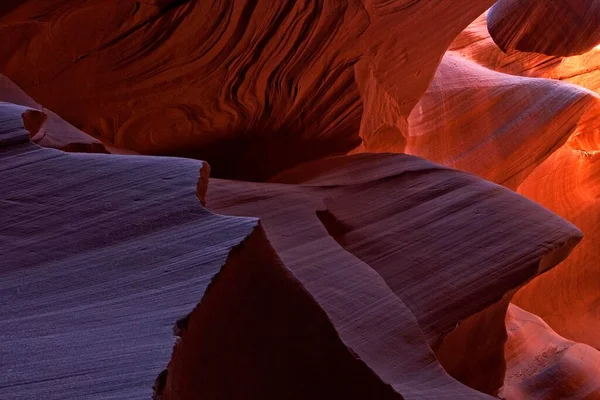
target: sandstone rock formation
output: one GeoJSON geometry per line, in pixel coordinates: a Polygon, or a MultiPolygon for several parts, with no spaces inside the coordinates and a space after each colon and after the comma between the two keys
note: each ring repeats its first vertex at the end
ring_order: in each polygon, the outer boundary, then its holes
{"type": "Polygon", "coordinates": [[[390,146],[377,137],[395,135],[428,84],[444,51],[456,35],[495,1],[491,0],[462,0],[449,2],[359,0],[311,0],[295,2],[263,0],[185,1],[107,1],[29,0],[0,17],[0,35],[10,44],[0,49],[0,71],[40,102],[82,130],[114,145],[146,154],[186,155],[209,161],[216,176],[250,179],[266,178],[290,166],[321,157],[348,153],[362,143],[368,151],[390,150],[390,146]],[[389,111],[384,116],[375,112],[380,106],[389,111]]]}
{"type": "Polygon", "coordinates": [[[4,373],[0,377],[0,398],[229,399],[600,399],[598,202],[597,161],[600,150],[600,3],[596,1],[478,0],[439,1],[411,0],[307,0],[294,2],[257,0],[175,0],[123,1],[25,0],[0,3],[0,167],[0,351],[4,373]]]}
{"type": "Polygon", "coordinates": [[[28,132],[14,126],[20,122],[24,108],[11,105],[0,109],[0,181],[1,185],[0,244],[3,259],[0,271],[0,324],[3,373],[0,377],[0,399],[87,399],[95,397],[122,399],[147,399],[151,397],[153,381],[169,359],[172,343],[172,327],[175,321],[188,313],[198,301],[212,276],[223,264],[230,250],[258,229],[257,219],[217,216],[203,209],[195,194],[200,170],[207,168],[203,162],[172,158],[67,154],[51,149],[43,149],[28,142],[28,132]]]}
{"type": "Polygon", "coordinates": [[[535,281],[517,296],[517,304],[541,317],[560,335],[570,340],[585,343],[600,350],[600,338],[597,333],[600,328],[597,314],[600,289],[597,277],[600,272],[598,260],[600,256],[597,246],[599,236],[598,225],[600,214],[597,201],[598,183],[598,164],[599,156],[597,151],[575,150],[565,146],[535,170],[532,174],[519,188],[519,192],[578,225],[585,233],[585,239],[576,252],[555,271],[541,279],[535,281]],[[542,293],[560,293],[560,296],[542,297],[542,293]]]}
{"type": "Polygon", "coordinates": [[[558,56],[570,56],[585,53],[600,43],[600,3],[595,0],[500,0],[490,9],[487,20],[488,28],[493,39],[503,51],[510,52],[517,50],[523,52],[532,52],[558,56]]]}
{"type": "MultiPolygon", "coordinates": [[[[429,113],[429,120],[418,114],[419,105],[411,117],[418,122],[410,129],[417,130],[420,119],[444,131],[446,135],[421,147],[414,146],[412,153],[433,158],[448,165],[466,169],[511,187],[578,225],[587,237],[571,258],[547,275],[537,278],[518,293],[514,300],[520,306],[542,317],[557,333],[574,342],[599,348],[596,306],[598,299],[596,283],[598,274],[595,233],[596,215],[594,165],[600,128],[599,76],[598,71],[600,48],[579,56],[567,58],[521,53],[503,54],[495,45],[485,30],[485,14],[466,29],[452,44],[447,58],[462,57],[454,65],[456,72],[444,78],[444,62],[422,102],[432,108],[441,106],[445,113],[429,113]],[[531,98],[534,108],[524,108],[521,98],[526,90],[510,93],[500,82],[519,82],[522,77],[494,74],[490,71],[471,74],[476,84],[452,85],[453,79],[475,68],[463,61],[463,57],[500,72],[529,77],[532,85],[542,85],[550,78],[556,81],[550,84],[563,93],[548,103],[544,95],[531,98]],[[492,117],[492,110],[501,110],[499,114],[506,115],[507,110],[517,109],[518,114],[539,124],[544,118],[530,118],[535,107],[545,111],[553,110],[545,128],[532,130],[528,139],[522,138],[530,126],[506,125],[505,120],[492,117]],[[478,93],[481,112],[456,120],[457,112],[451,112],[472,91],[471,86],[489,86],[493,95],[478,93]],[[493,171],[508,172],[511,160],[520,152],[533,161],[537,153],[545,156],[534,163],[522,157],[512,163],[529,171],[521,179],[508,181],[499,178],[493,171]],[[523,142],[512,152],[506,152],[487,168],[485,163],[497,147],[506,148],[520,138],[523,142]],[[574,92],[586,99],[577,110],[569,105],[569,94],[574,92]],[[473,149],[469,155],[474,162],[457,165],[465,148],[473,149]],[[485,76],[507,77],[494,86],[485,76]],[[559,149],[550,149],[556,139],[566,143],[559,149]],[[462,139],[465,145],[452,147],[447,145],[462,139]],[[505,136],[505,141],[497,143],[498,131],[505,136]],[[453,94],[450,87],[458,87],[460,95],[453,94]],[[567,108],[562,113],[556,111],[560,104],[567,108]],[[580,85],[577,89],[566,82],[580,85]]],[[[595,369],[586,363],[587,358],[572,358],[567,364],[556,358],[547,360],[545,352],[550,344],[542,342],[513,362],[512,369],[530,371],[520,375],[519,389],[506,391],[507,398],[595,398],[600,382],[591,378],[583,387],[576,371],[593,378],[595,369]],[[544,372],[529,368],[540,359],[546,360],[544,372]]],[[[510,366],[512,356],[508,350],[505,355],[510,366]]],[[[509,335],[508,349],[514,346],[509,335]]],[[[527,335],[518,340],[527,340],[527,335]]]]}
{"type": "MultiPolygon", "coordinates": [[[[501,52],[491,39],[486,29],[486,17],[482,15],[457,37],[450,48],[451,51],[493,70],[514,75],[539,78],[549,78],[553,80],[571,83],[579,86],[579,91],[590,90],[600,96],[600,47],[595,48],[588,52],[579,56],[565,58],[528,53],[514,53],[507,55],[501,52]]],[[[576,125],[571,124],[572,131],[569,136],[569,140],[574,147],[591,150],[596,149],[600,131],[600,100],[591,100],[582,109],[576,125]]]]}
{"type": "Polygon", "coordinates": [[[594,399],[600,397],[600,387],[598,383],[598,377],[600,373],[600,353],[595,349],[589,346],[567,340],[558,335],[540,318],[525,311],[514,305],[510,305],[507,316],[508,344],[506,349],[507,365],[507,381],[501,395],[508,399],[594,399]]]}
{"type": "Polygon", "coordinates": [[[88,135],[66,122],[53,112],[38,104],[16,85],[4,76],[0,75],[0,101],[20,105],[43,112],[43,125],[37,128],[35,135],[31,135],[31,140],[40,145],[46,147],[56,148],[67,151],[74,151],[95,152],[104,153],[108,152],[105,146],[98,140],[88,135]]]}
{"type": "Polygon", "coordinates": [[[549,78],[576,84],[600,94],[600,48],[596,47],[581,55],[568,57],[549,56],[544,54],[515,52],[508,54],[502,52],[493,41],[488,32],[486,24],[487,14],[483,14],[472,23],[454,40],[449,49],[490,69],[500,72],[516,75],[531,77],[549,78]]]}
{"type": "MultiPolygon", "coordinates": [[[[304,165],[277,177],[278,183],[262,184],[213,180],[205,198],[207,174],[197,175],[202,163],[184,159],[101,155],[70,155],[29,144],[23,121],[18,129],[4,129],[13,140],[2,148],[5,215],[1,226],[16,240],[3,252],[11,267],[3,272],[4,293],[3,330],[14,335],[6,352],[12,368],[6,383],[15,381],[20,388],[16,395],[7,388],[6,396],[21,398],[41,394],[50,399],[55,394],[48,380],[61,381],[61,397],[86,397],[97,391],[135,398],[145,392],[141,388],[169,349],[169,325],[189,311],[220,264],[225,265],[187,321],[163,383],[164,398],[186,398],[194,393],[212,394],[213,398],[237,398],[235,385],[225,384],[246,376],[254,385],[238,387],[255,398],[280,398],[292,386],[298,398],[323,393],[361,398],[368,394],[383,398],[417,398],[453,395],[459,398],[485,398],[449,377],[430,350],[444,348],[443,339],[462,319],[481,311],[513,289],[562,260],[580,238],[575,227],[513,193],[479,179],[404,155],[363,155],[304,165]],[[266,235],[252,218],[218,217],[203,210],[193,192],[212,209],[234,215],[260,215],[266,235]],[[80,386],[77,375],[94,365],[103,365],[87,373],[88,385],[80,386]],[[388,259],[372,259],[380,246],[388,247],[388,259]],[[286,370],[288,351],[300,358],[291,370],[286,370]],[[450,242],[444,225],[463,233],[450,242]],[[475,269],[484,253],[491,262],[482,269],[475,269]],[[419,237],[426,252],[406,240],[419,237]],[[485,252],[472,252],[472,237],[485,252]],[[210,371],[221,379],[198,379],[210,371]],[[247,319],[228,317],[228,312],[246,314],[247,319]],[[275,370],[279,375],[281,386],[271,384],[275,370]],[[492,271],[503,279],[484,281],[492,271]],[[388,206],[374,202],[373,198],[388,198],[388,206]],[[306,346],[331,353],[300,351],[306,346]],[[316,380],[319,365],[326,380],[316,380]],[[307,221],[296,228],[288,220],[307,221]],[[326,370],[337,370],[339,383],[326,370]],[[306,321],[287,317],[283,315],[303,315],[306,321]],[[126,379],[120,375],[125,367],[131,369],[126,379]],[[400,230],[390,228],[412,220],[400,230]],[[531,240],[524,248],[520,235],[531,240]],[[447,274],[435,273],[445,264],[447,274]],[[64,223],[63,215],[70,215],[71,223],[64,223]],[[289,314],[289,306],[302,308],[289,314]],[[269,204],[279,204],[283,214],[269,204]]],[[[27,109],[7,104],[5,119],[18,122],[27,109]]],[[[502,332],[498,331],[495,351],[502,351],[502,332]]],[[[498,366],[493,372],[502,381],[503,367],[498,366]]]]}
{"type": "MultiPolygon", "coordinates": [[[[599,148],[597,144],[600,130],[600,111],[598,96],[600,92],[600,49],[595,49],[578,57],[562,58],[519,53],[504,55],[496,49],[485,31],[485,15],[477,20],[458,37],[451,47],[451,53],[460,55],[493,69],[516,75],[524,75],[530,77],[547,77],[559,81],[575,83],[579,86],[578,91],[588,99],[581,110],[579,119],[571,121],[567,143],[558,150],[547,153],[550,157],[533,171],[534,176],[527,179],[518,187],[518,191],[581,226],[589,224],[584,230],[591,238],[588,246],[584,245],[577,251],[592,254],[596,253],[593,236],[593,224],[595,209],[592,193],[595,189],[593,161],[599,148]]],[[[553,281],[558,285],[565,285],[563,289],[546,289],[544,293],[563,293],[554,303],[553,311],[541,311],[545,307],[546,300],[538,302],[540,309],[534,309],[531,303],[519,302],[520,305],[541,315],[555,330],[565,337],[598,347],[599,343],[594,334],[589,333],[586,337],[561,329],[561,324],[570,324],[578,319],[568,305],[570,296],[574,296],[583,302],[586,296],[592,296],[596,289],[592,288],[588,291],[572,290],[577,285],[575,281],[591,283],[596,279],[580,280],[577,276],[588,271],[589,276],[596,276],[597,270],[592,260],[575,256],[573,259],[560,266],[578,272],[571,274],[565,272],[560,282],[556,281],[548,274],[547,283],[553,281]],[[548,313],[557,313],[562,315],[562,320],[549,318],[548,313]]],[[[593,331],[592,325],[579,325],[583,331],[593,331]]],[[[573,86],[555,82],[566,90],[573,86]]]]}
{"type": "Polygon", "coordinates": [[[583,121],[595,117],[600,123],[600,96],[579,86],[567,84],[548,79],[538,79],[513,76],[492,71],[467,60],[455,52],[448,52],[444,57],[431,85],[409,117],[409,134],[405,151],[456,168],[474,173],[482,177],[515,189],[535,167],[567,141],[575,130],[583,129],[583,121]]]}
{"type": "MultiPolygon", "coordinates": [[[[260,216],[272,242],[286,264],[301,280],[304,274],[320,272],[327,276],[319,279],[317,288],[328,293],[346,282],[351,271],[339,269],[335,266],[351,264],[335,256],[332,238],[344,249],[376,271],[416,317],[434,351],[445,356],[440,360],[450,373],[476,388],[493,394],[502,383],[503,373],[502,347],[505,334],[502,322],[505,314],[496,314],[497,329],[478,332],[473,327],[470,337],[466,332],[444,341],[460,322],[500,301],[504,296],[561,259],[573,244],[574,236],[567,240],[560,232],[552,241],[564,245],[551,248],[539,244],[508,256],[505,246],[531,240],[538,235],[526,227],[543,227],[542,219],[538,220],[531,203],[516,203],[519,197],[494,185],[411,157],[388,155],[365,155],[334,159],[306,164],[273,178],[275,182],[290,184],[303,183],[304,188],[235,183],[238,189],[229,189],[235,184],[212,180],[208,196],[208,206],[224,214],[260,216]],[[483,336],[495,338],[488,348],[470,349],[468,358],[454,350],[469,339],[484,342],[483,336]],[[485,283],[485,277],[493,272],[505,277],[485,283]],[[518,221],[512,216],[502,216],[509,209],[520,215],[518,221]],[[441,226],[452,227],[453,240],[448,240],[449,232],[441,226]],[[311,249],[312,255],[307,258],[306,249],[311,249]],[[306,272],[305,262],[313,266],[306,272]],[[306,221],[299,225],[292,221],[306,221]]],[[[336,309],[345,319],[357,313],[336,309]]]]}

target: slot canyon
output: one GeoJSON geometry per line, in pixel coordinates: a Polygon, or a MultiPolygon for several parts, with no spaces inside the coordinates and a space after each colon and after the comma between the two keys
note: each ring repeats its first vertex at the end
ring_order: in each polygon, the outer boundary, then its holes
{"type": "Polygon", "coordinates": [[[4,0],[0,1],[0,299],[0,400],[72,399],[235,400],[401,400],[600,400],[600,0],[4,0]]]}

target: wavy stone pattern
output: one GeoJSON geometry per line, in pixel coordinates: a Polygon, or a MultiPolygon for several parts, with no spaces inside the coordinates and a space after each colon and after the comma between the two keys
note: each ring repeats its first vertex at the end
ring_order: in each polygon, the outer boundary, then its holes
{"type": "Polygon", "coordinates": [[[442,55],[455,36],[490,5],[494,0],[461,0],[452,2],[357,0],[277,2],[269,0],[173,1],[104,1],[30,0],[0,17],[0,35],[10,44],[0,49],[0,71],[40,102],[82,130],[112,144],[146,154],[186,155],[208,160],[217,176],[251,179],[265,178],[303,161],[347,153],[361,144],[361,136],[368,151],[390,150],[371,138],[372,133],[397,129],[424,92],[442,55]],[[382,122],[364,109],[381,103],[395,112],[382,122]],[[373,78],[378,90],[368,93],[364,83],[373,78]],[[85,27],[84,34],[72,35],[85,27]],[[17,45],[27,40],[27,48],[17,45]]]}
{"type": "MultiPolygon", "coordinates": [[[[571,83],[592,91],[600,96],[600,47],[596,47],[587,53],[577,56],[565,58],[528,53],[519,53],[505,54],[496,46],[486,30],[486,15],[484,14],[475,21],[456,38],[450,48],[453,53],[458,53],[462,56],[493,70],[514,75],[539,78],[551,78],[555,80],[571,83]]],[[[570,134],[569,141],[574,148],[593,150],[597,148],[600,137],[600,101],[594,101],[584,108],[575,128],[570,134]]]]}
{"type": "Polygon", "coordinates": [[[574,131],[581,128],[583,120],[600,115],[600,96],[579,86],[571,85],[548,79],[537,79],[513,76],[492,71],[476,64],[453,52],[448,52],[444,57],[431,85],[409,117],[409,134],[405,151],[452,167],[471,172],[490,180],[515,189],[537,165],[566,142],[574,131]]]}
{"type": "Polygon", "coordinates": [[[1,2],[0,94],[0,253],[0,346],[5,374],[0,376],[0,398],[229,399],[591,399],[600,398],[599,356],[596,162],[600,145],[600,50],[597,41],[599,3],[585,0],[547,2],[502,0],[474,21],[493,0],[426,1],[422,0],[308,0],[293,2],[258,0],[175,0],[123,1],[28,0],[1,2]],[[31,144],[78,152],[145,153],[149,155],[69,154],[31,144]],[[238,180],[210,179],[208,162],[160,155],[208,159],[214,176],[238,180]]]}
{"type": "Polygon", "coordinates": [[[544,54],[515,52],[508,54],[503,53],[496,45],[488,32],[486,24],[487,12],[474,21],[454,40],[449,49],[479,64],[496,71],[520,76],[548,78],[564,81],[578,85],[600,94],[600,48],[597,46],[584,54],[568,57],[549,56],[544,54]]]}
{"type": "Polygon", "coordinates": [[[596,0],[499,0],[489,11],[487,21],[489,31],[496,44],[505,52],[519,51],[540,53],[557,56],[570,56],[585,53],[600,43],[600,3],[596,0]]]}
{"type": "MultiPolygon", "coordinates": [[[[542,147],[533,146],[546,134],[548,139],[559,138],[566,143],[560,148],[549,151],[533,165],[521,161],[521,167],[530,167],[527,179],[508,183],[519,192],[575,223],[584,231],[585,239],[572,256],[551,272],[535,279],[515,295],[515,303],[541,317],[561,336],[560,340],[577,343],[577,348],[586,348],[586,356],[569,358],[565,363],[562,358],[547,358],[547,353],[552,345],[543,341],[523,354],[507,350],[518,345],[510,342],[529,340],[526,335],[519,338],[509,336],[505,356],[510,370],[521,372],[507,374],[505,395],[509,398],[596,398],[600,384],[594,377],[595,367],[587,361],[596,358],[599,346],[597,320],[598,289],[596,284],[598,273],[596,258],[598,253],[595,239],[597,206],[594,193],[598,184],[593,180],[600,122],[598,59],[598,48],[578,57],[562,58],[520,53],[505,55],[495,45],[485,30],[485,15],[474,22],[455,40],[447,57],[461,56],[498,71],[535,78],[531,82],[541,84],[544,77],[579,84],[597,93],[593,93],[581,87],[574,89],[587,99],[576,118],[567,119],[568,124],[548,124],[545,130],[537,130],[516,149],[531,158],[537,151],[550,148],[553,142],[541,143],[542,147]],[[543,367],[535,368],[537,360],[546,360],[543,367]]],[[[475,154],[483,161],[494,147],[495,131],[482,124],[477,124],[485,132],[468,130],[466,134],[458,129],[446,130],[444,141],[432,142],[415,150],[415,154],[447,154],[444,162],[451,166],[459,146],[450,151],[443,145],[464,137],[471,141],[475,154]]],[[[422,101],[433,100],[432,110],[444,103],[446,87],[460,72],[443,80],[443,64],[422,101]]],[[[562,94],[552,102],[542,106],[547,109],[569,99],[567,95],[574,86],[560,82],[554,82],[562,94]]],[[[520,106],[519,95],[505,91],[506,95],[499,97],[501,107],[520,106]]],[[[466,168],[492,179],[498,179],[488,174],[494,170],[472,163],[466,168]]],[[[500,131],[508,138],[519,138],[523,132],[523,127],[500,131]]],[[[481,96],[479,102],[484,110],[493,109],[493,102],[481,96]]],[[[568,110],[562,113],[554,113],[549,121],[555,121],[572,114],[568,110]]],[[[465,121],[464,126],[479,122],[476,114],[465,121]]],[[[451,125],[453,117],[449,116],[437,126],[451,125]]],[[[488,71],[471,76],[480,79],[493,73],[488,71]]],[[[494,86],[494,93],[504,93],[501,84],[494,86]]],[[[530,109],[522,108],[522,116],[529,116],[530,109]]],[[[506,165],[511,159],[507,157],[499,160],[506,165]]],[[[537,95],[533,100],[539,102],[543,99],[537,95]]],[[[512,76],[508,81],[523,78],[512,76]]],[[[430,114],[433,121],[441,119],[430,114]]]]}
{"type": "MultiPolygon", "coordinates": [[[[147,398],[152,376],[170,350],[171,324],[191,310],[190,298],[198,301],[212,276],[228,260],[216,283],[232,268],[240,268],[239,279],[248,271],[260,280],[247,286],[248,296],[270,294],[266,304],[277,304],[286,315],[291,307],[307,305],[305,325],[293,318],[283,326],[286,330],[273,332],[283,345],[301,346],[298,355],[308,368],[303,376],[285,369],[290,359],[280,359],[276,369],[282,372],[282,381],[304,388],[298,395],[323,393],[346,394],[352,398],[363,398],[366,393],[382,398],[401,398],[390,386],[383,383],[344,346],[324,312],[278,259],[255,218],[218,217],[204,210],[193,196],[196,190],[202,202],[206,186],[205,164],[183,159],[97,155],[68,155],[27,144],[28,134],[22,126],[12,130],[2,122],[2,137],[18,138],[0,149],[3,168],[0,178],[4,189],[3,233],[19,239],[2,249],[11,267],[2,271],[2,332],[11,332],[2,339],[4,359],[11,368],[0,386],[2,398],[94,398],[98,393],[110,398],[147,398]],[[304,350],[312,337],[324,344],[316,349],[332,349],[331,358],[304,350]],[[306,379],[314,379],[318,365],[327,380],[308,385],[306,379]],[[285,303],[289,287],[297,287],[292,304],[285,303]],[[74,221],[65,225],[62,218],[66,210],[74,221]],[[340,378],[337,387],[329,371],[336,370],[340,378]],[[270,271],[284,281],[270,281],[270,271]],[[33,245],[38,246],[34,252],[24,250],[33,245]],[[196,183],[199,167],[201,180],[196,183]],[[68,173],[69,179],[58,179],[68,173]]],[[[422,362],[422,374],[441,385],[435,391],[448,391],[462,398],[487,398],[451,380],[437,364],[413,316],[370,269],[355,260],[355,268],[364,270],[355,279],[369,277],[376,313],[366,314],[401,331],[400,336],[388,331],[399,361],[409,353],[422,362]]],[[[271,385],[273,377],[268,362],[263,369],[255,365],[251,382],[268,382],[265,387],[255,386],[256,395],[282,397],[291,387],[271,385]]],[[[3,121],[19,121],[26,110],[12,105],[2,111],[3,121]]],[[[269,360],[268,354],[281,357],[272,340],[263,342],[268,346],[260,359],[269,360]]],[[[208,338],[200,343],[210,346],[225,342],[219,329],[217,342],[208,338]]],[[[380,371],[398,377],[392,365],[381,364],[380,371]]],[[[269,330],[250,321],[261,337],[269,330]]],[[[370,345],[371,359],[383,357],[370,345]]],[[[213,315],[227,315],[226,303],[213,315]]],[[[196,318],[192,318],[188,324],[191,336],[196,318]]],[[[220,355],[228,368],[233,359],[220,355]]],[[[245,337],[233,342],[241,349],[245,337]]],[[[181,375],[170,373],[168,383],[177,378],[181,375]]],[[[405,360],[406,369],[416,364],[405,360]]],[[[219,396],[228,397],[222,386],[219,396]]],[[[247,394],[250,388],[238,385],[247,394]]],[[[566,230],[574,229],[560,221],[566,230]]],[[[208,298],[199,307],[207,307],[208,298]]]]}
{"type": "MultiPolygon", "coordinates": [[[[14,130],[21,141],[8,146],[3,139],[0,143],[0,181],[1,187],[0,244],[3,260],[0,270],[0,347],[3,369],[0,379],[0,399],[90,399],[99,397],[117,399],[149,399],[152,392],[152,383],[168,360],[171,352],[173,323],[193,309],[211,278],[223,264],[230,250],[259,228],[257,219],[217,216],[203,209],[195,195],[200,168],[207,168],[203,162],[171,158],[67,154],[28,143],[27,131],[14,130]]],[[[10,114],[0,107],[0,137],[6,138],[6,118],[20,119],[23,108],[13,106],[10,114]]]]}

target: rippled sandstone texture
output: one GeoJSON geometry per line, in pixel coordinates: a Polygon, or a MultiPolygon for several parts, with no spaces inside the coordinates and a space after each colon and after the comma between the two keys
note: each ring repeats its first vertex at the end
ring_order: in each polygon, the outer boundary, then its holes
{"type": "Polygon", "coordinates": [[[600,67],[600,50],[598,46],[581,55],[566,57],[550,56],[536,53],[520,52],[504,53],[493,41],[489,34],[486,24],[487,13],[484,13],[459,34],[448,49],[493,70],[519,76],[550,78],[556,80],[569,82],[599,93],[600,87],[599,71],[600,67]]]}
{"type": "MultiPolygon", "coordinates": [[[[0,57],[0,131],[0,246],[7,264],[0,269],[2,353],[10,367],[0,383],[1,398],[150,398],[152,382],[156,399],[221,398],[439,398],[578,399],[599,397],[597,317],[596,163],[599,105],[598,48],[568,59],[555,55],[564,50],[579,54],[590,46],[596,24],[574,32],[566,9],[540,25],[537,14],[518,14],[526,19],[497,18],[498,12],[526,2],[499,1],[489,15],[491,32],[526,33],[527,52],[549,43],[543,54],[501,51],[488,34],[485,14],[452,39],[494,1],[269,1],[29,1],[0,4],[0,32],[6,39],[0,57]],[[216,176],[258,181],[211,179],[207,162],[163,157],[66,154],[30,143],[66,150],[181,155],[208,159],[216,176]],[[480,176],[469,175],[407,154],[367,154],[363,152],[409,153],[480,176]],[[568,42],[538,40],[568,29],[568,42]]],[[[594,18],[597,2],[569,2],[584,20],[594,18]]]]}
{"type": "Polygon", "coordinates": [[[499,0],[490,10],[487,17],[487,25],[492,38],[501,49],[506,52],[511,52],[515,51],[540,53],[557,56],[569,56],[581,54],[590,50],[600,42],[600,3],[596,0],[499,0]]]}
{"type": "Polygon", "coordinates": [[[216,176],[250,179],[262,179],[301,162],[326,156],[346,154],[361,145],[367,151],[391,150],[398,146],[407,116],[426,88],[444,51],[456,35],[489,6],[493,0],[462,0],[449,2],[358,0],[335,0],[273,1],[269,0],[173,1],[27,1],[0,17],[0,34],[7,44],[0,49],[0,71],[38,101],[84,131],[115,145],[146,154],[186,155],[209,161],[216,176]]]}
{"type": "MultiPolygon", "coordinates": [[[[518,292],[514,300],[516,304],[542,317],[560,337],[560,341],[572,341],[585,350],[585,357],[570,357],[566,363],[559,357],[546,357],[551,345],[542,341],[522,354],[510,351],[518,337],[509,335],[505,356],[510,370],[505,381],[507,398],[597,398],[600,386],[593,360],[598,358],[597,311],[598,298],[597,280],[598,274],[596,229],[598,209],[595,193],[597,189],[595,162],[600,129],[599,88],[599,47],[581,55],[567,58],[516,52],[505,54],[497,48],[487,32],[484,14],[457,37],[446,56],[459,60],[451,65],[457,71],[449,76],[443,62],[432,84],[421,101],[427,106],[444,110],[423,125],[443,128],[445,135],[437,139],[434,129],[428,129],[429,135],[418,140],[428,140],[428,146],[413,147],[414,154],[440,158],[440,162],[472,171],[506,185],[575,223],[584,231],[585,239],[571,257],[549,273],[539,277],[518,292]],[[480,113],[463,114],[456,111],[473,92],[477,95],[480,113]],[[549,82],[542,78],[553,78],[549,85],[559,91],[553,101],[547,101],[554,91],[546,89],[543,96],[528,97],[526,93],[549,82]],[[495,166],[511,166],[511,163],[528,172],[516,181],[504,181],[503,174],[511,170],[495,166]],[[490,71],[473,74],[474,69],[465,58],[494,70],[512,75],[495,74],[490,71]],[[486,163],[491,154],[497,154],[498,150],[503,150],[499,163],[486,163]],[[470,74],[475,83],[458,85],[459,77],[470,74]],[[496,116],[512,112],[518,117],[509,122],[496,116]],[[512,92],[508,82],[522,82],[521,90],[512,92]],[[466,157],[479,162],[459,164],[466,157]],[[543,367],[535,368],[537,360],[546,360],[543,367]],[[541,124],[537,130],[527,130],[531,124],[541,124]],[[462,147],[448,145],[462,142],[462,147]],[[474,87],[491,89],[474,91],[474,87]],[[585,99],[576,103],[569,99],[585,99]],[[544,156],[536,160],[536,153],[544,156]]],[[[416,121],[420,121],[418,104],[413,113],[416,121]]],[[[532,340],[523,335],[519,340],[532,340]]]]}
{"type": "Polygon", "coordinates": [[[587,123],[597,130],[600,119],[600,96],[579,86],[567,84],[553,80],[515,76],[496,72],[482,67],[466,59],[457,52],[450,51],[444,57],[430,86],[410,115],[407,142],[405,151],[456,168],[467,171],[514,189],[525,179],[532,170],[566,142],[576,130],[589,135],[594,129],[584,130],[583,122],[592,119],[595,124],[587,123]]]}
{"type": "Polygon", "coordinates": [[[600,47],[598,46],[588,52],[578,56],[566,57],[547,56],[542,54],[516,52],[509,54],[504,54],[494,43],[486,30],[486,15],[484,14],[474,22],[457,37],[450,47],[450,53],[460,55],[490,69],[508,74],[534,78],[550,78],[555,81],[561,81],[577,85],[575,90],[583,94],[587,91],[589,103],[581,109],[580,118],[569,123],[572,130],[569,135],[570,147],[585,150],[593,150],[597,148],[597,144],[600,137],[600,75],[600,47]],[[597,99],[590,99],[590,94],[597,99]]]}
{"type": "MultiPolygon", "coordinates": [[[[457,53],[487,67],[513,75],[523,75],[529,77],[547,77],[552,78],[565,89],[574,88],[588,99],[579,120],[572,120],[570,134],[565,145],[549,154],[549,158],[540,165],[518,188],[519,192],[580,225],[585,225],[586,239],[578,251],[591,255],[597,253],[593,233],[593,223],[597,209],[594,192],[597,186],[593,178],[595,173],[594,161],[597,155],[600,124],[599,98],[600,86],[600,49],[596,48],[580,56],[566,58],[554,57],[536,54],[518,53],[506,55],[496,49],[485,29],[485,14],[469,26],[455,41],[450,48],[452,53],[457,53]],[[558,81],[577,84],[577,86],[566,85],[558,81]]],[[[577,281],[584,282],[577,276],[587,273],[594,276],[598,273],[593,258],[575,256],[560,267],[572,265],[573,274],[565,273],[557,284],[565,284],[564,289],[545,289],[546,293],[559,291],[565,296],[575,296],[585,303],[586,294],[591,295],[597,290],[574,290],[577,281]]],[[[568,306],[564,308],[555,303],[552,313],[562,314],[562,322],[556,325],[547,319],[551,326],[560,333],[574,340],[581,340],[598,348],[597,338],[592,340],[593,335],[587,335],[587,339],[577,337],[573,330],[569,333],[559,326],[577,320],[568,306]]],[[[583,330],[592,329],[589,325],[585,327],[579,324],[583,330]]],[[[587,283],[595,282],[594,278],[587,283]]],[[[535,311],[546,314],[540,310],[535,311]]]]}

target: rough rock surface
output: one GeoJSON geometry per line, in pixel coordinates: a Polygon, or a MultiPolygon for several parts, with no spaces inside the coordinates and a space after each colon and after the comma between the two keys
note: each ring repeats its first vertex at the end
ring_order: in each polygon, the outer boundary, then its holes
{"type": "Polygon", "coordinates": [[[0,202],[0,248],[3,260],[0,269],[0,350],[3,372],[0,376],[0,399],[89,399],[101,397],[108,399],[147,399],[151,397],[152,383],[169,358],[173,341],[172,328],[174,322],[191,311],[212,277],[223,264],[230,250],[258,228],[257,219],[217,216],[203,209],[195,194],[200,168],[207,168],[203,162],[183,159],[81,154],[70,154],[29,144],[27,131],[12,128],[13,136],[7,133],[10,121],[17,126],[24,108],[11,105],[8,111],[0,102],[0,202]]]}
{"type": "Polygon", "coordinates": [[[496,43],[504,52],[511,52],[517,50],[523,52],[532,52],[558,56],[570,56],[585,53],[600,43],[600,3],[596,0],[500,0],[490,9],[487,20],[489,32],[496,43]]]}

